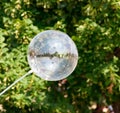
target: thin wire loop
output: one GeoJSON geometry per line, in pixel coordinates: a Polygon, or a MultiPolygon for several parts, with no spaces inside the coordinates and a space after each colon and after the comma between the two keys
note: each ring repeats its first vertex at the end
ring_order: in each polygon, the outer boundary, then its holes
{"type": "Polygon", "coordinates": [[[2,95],[7,91],[13,86],[24,78],[28,75],[34,72],[31,70],[29,71],[24,75],[18,79],[9,86],[4,90],[0,93],[0,97],[2,95]]]}

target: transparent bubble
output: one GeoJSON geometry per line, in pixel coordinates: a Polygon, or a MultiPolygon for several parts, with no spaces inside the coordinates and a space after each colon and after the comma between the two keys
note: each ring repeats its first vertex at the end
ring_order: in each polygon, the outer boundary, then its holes
{"type": "Polygon", "coordinates": [[[78,54],[77,49],[74,43],[68,35],[62,32],[54,30],[48,30],[43,32],[42,32],[35,36],[32,40],[29,46],[28,50],[28,54],[27,56],[29,64],[32,70],[35,74],[43,79],[50,81],[55,81],[63,79],[70,75],[74,70],[77,64],[78,58],[78,54]]]}

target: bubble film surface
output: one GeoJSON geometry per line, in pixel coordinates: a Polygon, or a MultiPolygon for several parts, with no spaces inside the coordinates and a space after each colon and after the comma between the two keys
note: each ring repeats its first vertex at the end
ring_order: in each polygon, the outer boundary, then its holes
{"type": "Polygon", "coordinates": [[[52,30],[48,30],[40,33],[34,37],[29,45],[28,51],[28,55],[27,56],[29,64],[33,72],[38,76],[45,80],[51,81],[55,81],[63,79],[70,75],[74,70],[77,64],[78,58],[78,54],[77,49],[74,43],[68,35],[60,31],[52,30]]]}

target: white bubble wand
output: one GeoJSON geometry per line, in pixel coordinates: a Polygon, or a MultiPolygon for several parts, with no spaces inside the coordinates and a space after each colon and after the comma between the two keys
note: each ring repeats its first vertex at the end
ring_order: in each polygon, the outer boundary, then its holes
{"type": "Polygon", "coordinates": [[[22,76],[14,82],[4,90],[0,93],[0,97],[2,95],[7,91],[13,86],[24,78],[28,75],[32,73],[34,71],[31,70],[29,71],[24,75],[22,76]]]}

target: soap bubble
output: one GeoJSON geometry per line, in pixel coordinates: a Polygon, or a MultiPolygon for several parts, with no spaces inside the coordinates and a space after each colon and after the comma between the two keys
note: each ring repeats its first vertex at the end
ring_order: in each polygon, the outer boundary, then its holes
{"type": "Polygon", "coordinates": [[[68,35],[60,31],[54,30],[47,30],[40,33],[34,37],[29,45],[28,51],[28,55],[27,56],[29,64],[33,72],[38,76],[45,80],[51,81],[55,81],[63,79],[69,76],[74,70],[77,64],[78,58],[78,54],[77,49],[74,43],[68,35]]]}

